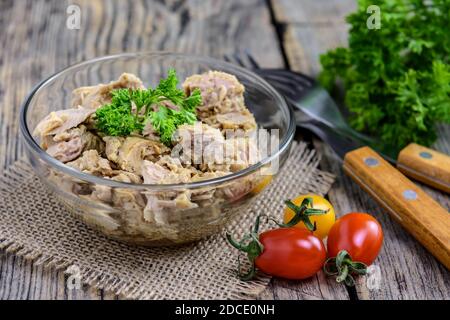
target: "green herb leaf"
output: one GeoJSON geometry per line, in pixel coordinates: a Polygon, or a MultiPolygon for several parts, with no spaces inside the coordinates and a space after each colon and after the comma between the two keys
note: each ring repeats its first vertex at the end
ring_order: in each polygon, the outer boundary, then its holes
{"type": "Polygon", "coordinates": [[[450,122],[450,34],[447,29],[450,19],[450,2],[446,0],[402,0],[358,0],[358,10],[347,17],[347,22],[351,25],[348,48],[337,48],[321,56],[322,72],[318,78],[327,89],[332,90],[337,79],[341,79],[346,90],[345,103],[351,113],[351,124],[356,129],[380,137],[384,143],[395,149],[399,150],[412,141],[428,146],[436,139],[435,126],[438,122],[450,122]],[[366,22],[369,16],[366,11],[369,5],[379,5],[381,14],[381,29],[368,29],[366,22]]]}
{"type": "Polygon", "coordinates": [[[125,136],[129,135],[133,132],[142,130],[143,126],[138,117],[131,112],[131,100],[130,91],[127,89],[119,89],[111,92],[112,98],[111,103],[103,106],[96,110],[96,125],[99,130],[111,136],[125,136]]]}
{"type": "Polygon", "coordinates": [[[160,136],[161,142],[167,145],[171,144],[172,137],[177,128],[183,124],[192,124],[197,120],[195,108],[202,103],[201,94],[199,90],[194,90],[190,96],[186,96],[183,90],[177,88],[178,80],[174,69],[170,69],[166,79],[162,79],[155,89],[150,88],[146,90],[140,89],[119,89],[111,91],[111,103],[100,107],[96,112],[96,126],[98,130],[108,135],[115,136],[127,136],[134,132],[141,133],[147,121],[150,121],[155,130],[160,136]],[[167,107],[166,103],[172,103],[174,108],[167,107]]]}
{"type": "Polygon", "coordinates": [[[155,130],[159,133],[161,142],[167,145],[170,145],[173,134],[176,130],[177,126],[176,119],[172,114],[173,110],[168,108],[164,106],[160,106],[158,111],[152,112],[150,113],[149,118],[155,130]]]}

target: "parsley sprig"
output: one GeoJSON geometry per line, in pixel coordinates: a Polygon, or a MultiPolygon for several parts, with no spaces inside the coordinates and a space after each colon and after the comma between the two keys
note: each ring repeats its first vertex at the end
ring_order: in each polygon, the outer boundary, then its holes
{"type": "Polygon", "coordinates": [[[398,150],[410,142],[430,145],[436,138],[435,124],[439,122],[450,122],[450,33],[448,29],[450,18],[450,0],[358,0],[358,10],[347,17],[347,22],[351,25],[348,48],[337,48],[321,56],[323,71],[320,76],[321,83],[330,90],[334,87],[336,78],[342,78],[346,93],[345,103],[352,114],[351,123],[354,128],[381,137],[383,142],[398,150]],[[381,29],[368,29],[367,24],[368,15],[367,8],[371,5],[378,5],[380,9],[381,29]]]}
{"type": "Polygon", "coordinates": [[[141,133],[147,121],[151,121],[152,126],[160,136],[161,142],[167,145],[171,144],[172,135],[179,126],[186,123],[191,124],[197,120],[195,110],[197,106],[201,104],[201,95],[198,89],[194,90],[190,96],[186,96],[183,90],[177,88],[178,80],[175,69],[169,69],[167,78],[161,80],[157,87],[153,89],[119,89],[111,91],[111,103],[101,106],[96,112],[96,126],[98,130],[109,136],[127,136],[134,132],[141,133]],[[172,103],[177,108],[170,108],[165,103],[172,103]]]}

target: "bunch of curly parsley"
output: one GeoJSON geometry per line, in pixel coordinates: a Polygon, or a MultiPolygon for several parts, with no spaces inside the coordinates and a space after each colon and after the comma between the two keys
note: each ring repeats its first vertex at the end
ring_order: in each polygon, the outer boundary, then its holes
{"type": "Polygon", "coordinates": [[[355,129],[380,137],[383,142],[398,150],[413,141],[428,146],[436,140],[435,124],[439,122],[450,122],[450,34],[449,30],[450,14],[450,0],[358,0],[358,10],[347,17],[347,22],[351,24],[348,48],[337,48],[321,56],[322,72],[319,77],[322,84],[330,90],[334,87],[337,78],[341,79],[346,90],[345,102],[352,115],[350,121],[355,129]],[[368,29],[366,22],[369,16],[366,11],[369,5],[379,5],[381,13],[381,29],[368,29]]]}
{"type": "Polygon", "coordinates": [[[200,91],[197,89],[192,92],[190,96],[186,96],[183,90],[177,88],[178,81],[176,73],[174,69],[169,69],[167,79],[162,79],[155,89],[119,89],[111,91],[111,103],[103,106],[96,110],[95,116],[96,128],[105,134],[111,136],[127,136],[134,132],[141,133],[147,121],[150,121],[154,129],[160,136],[161,142],[170,146],[173,134],[179,126],[186,123],[191,124],[197,120],[196,116],[195,109],[202,101],[200,91]],[[176,109],[167,107],[163,102],[170,102],[178,108],[176,109]]]}

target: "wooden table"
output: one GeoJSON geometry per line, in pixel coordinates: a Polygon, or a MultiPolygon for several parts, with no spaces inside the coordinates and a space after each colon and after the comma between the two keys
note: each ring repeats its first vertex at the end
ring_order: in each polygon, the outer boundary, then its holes
{"type": "MultiPolygon", "coordinates": [[[[264,67],[287,67],[315,76],[319,70],[318,55],[326,50],[346,43],[347,27],[342,18],[356,7],[354,0],[218,0],[166,1],[81,0],[73,1],[81,8],[81,26],[79,30],[71,30],[66,27],[67,7],[72,1],[5,0],[0,2],[0,121],[0,170],[5,169],[21,156],[24,150],[18,142],[18,109],[25,96],[37,82],[60,69],[79,61],[107,54],[138,51],[167,50],[208,55],[220,58],[225,54],[246,50],[252,53],[264,67]]],[[[297,282],[274,279],[261,297],[269,299],[450,299],[450,273],[397,224],[353,182],[343,175],[340,162],[328,147],[313,138],[313,143],[323,157],[322,168],[338,175],[329,197],[339,215],[351,211],[366,211],[372,213],[382,223],[385,233],[385,244],[376,264],[380,267],[382,278],[379,290],[368,290],[364,279],[360,279],[355,289],[349,290],[320,274],[307,281],[297,282]]],[[[104,291],[86,287],[81,290],[66,290],[64,274],[60,271],[47,270],[9,254],[0,253],[0,299],[117,299],[104,291]]],[[[441,126],[440,139],[434,147],[450,154],[450,128],[441,126]]],[[[449,197],[426,188],[444,206],[450,207],[449,197]]]]}

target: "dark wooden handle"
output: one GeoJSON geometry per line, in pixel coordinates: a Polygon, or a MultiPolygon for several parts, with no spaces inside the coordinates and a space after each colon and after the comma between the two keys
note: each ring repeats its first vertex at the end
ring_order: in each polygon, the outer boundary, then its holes
{"type": "Polygon", "coordinates": [[[401,171],[406,175],[417,180],[450,194],[450,156],[444,154],[417,144],[411,143],[399,153],[397,167],[401,171]]]}
{"type": "Polygon", "coordinates": [[[409,232],[420,242],[440,261],[450,270],[450,213],[442,207],[423,191],[369,147],[364,147],[347,153],[344,160],[344,171],[376,200],[382,206],[409,232]]]}

